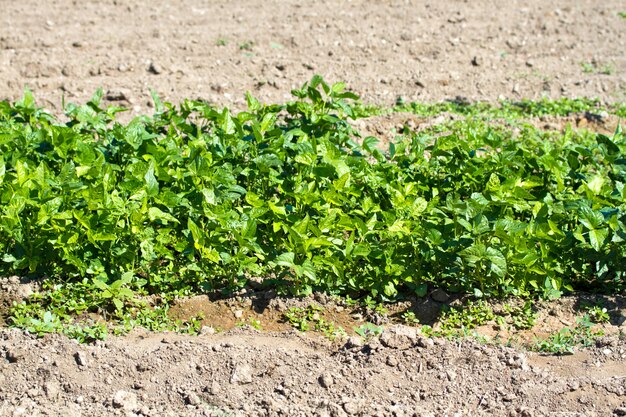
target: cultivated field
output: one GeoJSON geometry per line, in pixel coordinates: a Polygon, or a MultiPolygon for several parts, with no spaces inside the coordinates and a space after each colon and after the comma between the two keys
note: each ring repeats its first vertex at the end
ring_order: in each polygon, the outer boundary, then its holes
{"type": "Polygon", "coordinates": [[[619,1],[437,2],[393,1],[257,2],[152,1],[72,2],[61,0],[44,4],[26,2],[3,4],[0,24],[0,277],[0,415],[249,416],[626,416],[626,202],[626,53],[626,7],[619,1]]]}

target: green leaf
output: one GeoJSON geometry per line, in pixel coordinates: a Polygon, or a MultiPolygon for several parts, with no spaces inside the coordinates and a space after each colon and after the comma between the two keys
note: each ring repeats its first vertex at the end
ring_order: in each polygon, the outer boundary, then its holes
{"type": "Polygon", "coordinates": [[[589,238],[591,246],[597,251],[600,251],[604,243],[608,236],[609,231],[606,227],[601,229],[593,229],[589,230],[589,238]]]}
{"type": "Polygon", "coordinates": [[[179,222],[175,217],[168,213],[164,212],[158,208],[156,207],[150,207],[148,211],[148,215],[150,220],[154,222],[156,220],[162,220],[166,225],[168,221],[170,222],[179,223],[179,222]]]}
{"type": "Polygon", "coordinates": [[[144,177],[146,185],[146,191],[148,196],[153,197],[157,195],[159,191],[159,185],[157,180],[155,176],[155,168],[154,163],[150,163],[150,165],[144,177]]]}

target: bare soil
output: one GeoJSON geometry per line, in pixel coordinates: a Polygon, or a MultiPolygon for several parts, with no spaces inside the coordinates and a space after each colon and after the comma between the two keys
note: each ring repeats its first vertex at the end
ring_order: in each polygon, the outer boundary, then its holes
{"type": "MultiPolygon", "coordinates": [[[[0,331],[0,415],[44,416],[204,416],[593,416],[626,415],[625,297],[573,297],[538,306],[538,325],[531,331],[508,333],[491,325],[478,329],[487,341],[500,341],[500,345],[468,340],[430,339],[418,334],[416,328],[397,325],[398,315],[409,308],[421,321],[436,326],[441,303],[429,297],[390,307],[388,317],[373,317],[323,296],[300,300],[284,299],[265,292],[250,292],[229,300],[212,300],[205,296],[179,301],[172,310],[174,317],[187,318],[204,313],[204,333],[198,337],[138,332],[89,345],[80,345],[59,335],[40,338],[4,327],[0,331]],[[608,336],[568,357],[544,356],[524,350],[525,343],[574,323],[583,301],[604,302],[612,318],[603,328],[608,336]],[[317,333],[298,334],[283,318],[287,308],[320,304],[324,318],[345,329],[350,339],[331,342],[317,333]],[[384,330],[381,336],[363,340],[354,337],[353,327],[378,319],[384,330]],[[239,326],[259,322],[261,330],[239,326]]],[[[391,105],[400,97],[407,101],[443,101],[460,97],[472,101],[531,98],[590,97],[609,103],[626,101],[626,20],[617,14],[626,10],[621,0],[495,1],[342,1],[250,0],[241,2],[186,0],[0,1],[0,99],[17,100],[28,85],[40,104],[61,114],[62,100],[83,103],[101,86],[108,103],[129,107],[129,115],[151,112],[150,87],[164,100],[176,103],[189,97],[241,109],[245,90],[272,104],[290,99],[289,91],[319,73],[329,81],[343,81],[369,104],[391,105]]],[[[418,131],[440,121],[408,115],[390,115],[356,124],[362,131],[388,141],[405,126],[418,131]]],[[[578,114],[569,118],[534,120],[543,129],[563,129],[566,125],[610,132],[619,121],[610,117],[600,123],[578,114]]],[[[0,279],[0,312],[37,289],[36,284],[15,277],[0,279]]]]}
{"type": "Polygon", "coordinates": [[[393,104],[399,96],[408,101],[438,101],[463,97],[471,101],[521,98],[596,97],[608,102],[624,101],[626,92],[626,20],[617,14],[625,9],[621,0],[583,0],[571,1],[513,0],[504,2],[489,0],[424,2],[415,0],[347,1],[248,0],[243,2],[186,0],[96,0],[42,2],[27,0],[16,2],[3,1],[0,17],[0,99],[19,99],[25,86],[29,86],[44,105],[59,109],[62,99],[83,104],[99,86],[104,88],[110,101],[130,107],[134,113],[149,111],[151,86],[166,100],[176,103],[185,98],[199,98],[223,105],[242,107],[246,90],[267,102],[282,102],[290,98],[290,90],[319,73],[331,81],[344,81],[368,103],[393,104]]]}

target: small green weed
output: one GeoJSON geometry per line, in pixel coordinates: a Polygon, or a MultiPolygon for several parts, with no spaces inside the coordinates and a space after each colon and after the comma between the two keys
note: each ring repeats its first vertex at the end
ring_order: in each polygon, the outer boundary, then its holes
{"type": "Polygon", "coordinates": [[[472,329],[495,319],[494,313],[492,309],[486,302],[481,300],[476,302],[470,300],[465,305],[450,307],[445,306],[440,316],[440,322],[442,331],[446,331],[454,329],[472,329]]]}
{"type": "Polygon", "coordinates": [[[523,306],[515,308],[508,305],[504,305],[504,311],[508,313],[510,317],[512,324],[516,329],[520,330],[529,329],[533,328],[536,322],[538,315],[534,309],[532,301],[528,300],[524,304],[523,306]]]}
{"type": "Polygon", "coordinates": [[[407,325],[414,326],[420,324],[419,319],[418,319],[413,311],[407,310],[401,314],[402,321],[407,325]]]}
{"type": "Polygon", "coordinates": [[[601,303],[583,303],[582,310],[586,312],[591,322],[600,324],[603,323],[609,323],[610,319],[607,308],[601,303]]]}
{"type": "Polygon", "coordinates": [[[292,307],[284,314],[286,319],[294,328],[303,332],[311,330],[324,334],[328,339],[332,340],[343,337],[347,334],[341,327],[337,327],[334,323],[326,320],[321,316],[322,308],[316,305],[310,305],[305,308],[292,307]]]}
{"type": "Polygon", "coordinates": [[[544,340],[537,340],[531,348],[536,351],[561,355],[574,353],[575,348],[580,347],[588,347],[592,345],[595,339],[603,335],[601,330],[597,331],[593,330],[593,323],[588,315],[578,318],[575,328],[565,328],[552,334],[544,340]]]}
{"type": "Polygon", "coordinates": [[[248,40],[243,42],[239,45],[239,49],[245,51],[252,51],[255,45],[255,42],[250,40],[248,40]]]}
{"type": "Polygon", "coordinates": [[[355,333],[360,336],[364,339],[369,339],[373,337],[377,336],[381,334],[383,330],[382,326],[377,326],[369,322],[354,328],[355,333]]]}
{"type": "Polygon", "coordinates": [[[257,330],[262,330],[261,320],[250,317],[246,321],[237,323],[237,327],[245,327],[249,326],[257,330]]]}
{"type": "Polygon", "coordinates": [[[604,64],[593,61],[591,62],[582,62],[581,65],[583,72],[589,74],[595,74],[610,75],[614,74],[615,70],[614,64],[610,63],[604,63],[604,64]]]}

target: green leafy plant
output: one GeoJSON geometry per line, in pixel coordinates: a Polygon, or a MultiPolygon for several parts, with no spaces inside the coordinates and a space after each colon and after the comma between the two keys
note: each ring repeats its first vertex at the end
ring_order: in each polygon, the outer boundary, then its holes
{"type": "Polygon", "coordinates": [[[362,298],[371,308],[405,294],[424,294],[429,286],[484,297],[533,296],[552,298],[573,290],[620,292],[624,290],[626,218],[624,200],[626,138],[620,127],[612,136],[583,131],[545,132],[528,125],[519,125],[519,134],[490,122],[491,115],[534,116],[602,108],[591,100],[502,102],[499,107],[482,103],[402,104],[412,112],[453,110],[468,116],[432,131],[404,132],[385,149],[375,137],[363,137],[348,121],[363,114],[355,96],[343,83],[329,84],[318,75],[292,92],[294,100],[283,105],[264,105],[248,94],[248,110],[236,113],[189,99],[177,106],[155,99],[155,114],[122,124],[115,119],[121,108],[102,108],[102,90],[84,105],[67,104],[63,123],[37,107],[30,91],[17,103],[0,102],[0,274],[29,276],[44,279],[44,292],[10,311],[15,327],[58,330],[93,314],[113,321],[112,326],[135,323],[158,327],[162,321],[148,319],[152,307],[142,306],[141,299],[149,295],[161,297],[166,311],[167,299],[196,293],[231,294],[245,286],[249,276],[270,277],[268,284],[283,292],[301,296],[317,291],[362,298]]]}
{"type": "Polygon", "coordinates": [[[594,323],[608,323],[610,320],[610,316],[606,307],[601,303],[584,303],[582,306],[582,310],[585,311],[588,316],[590,321],[594,323]]]}
{"type": "Polygon", "coordinates": [[[292,307],[284,314],[287,321],[295,328],[301,331],[306,331],[313,330],[324,334],[328,339],[332,340],[343,337],[347,334],[341,327],[337,327],[334,323],[326,320],[321,315],[322,309],[320,306],[314,305],[310,305],[305,308],[292,307]]]}
{"type": "Polygon", "coordinates": [[[608,63],[602,64],[593,61],[589,63],[587,62],[580,63],[584,73],[595,73],[607,75],[612,75],[615,71],[615,67],[612,63],[608,63]]]}
{"type": "Polygon", "coordinates": [[[413,311],[407,310],[401,314],[402,321],[407,325],[414,326],[419,324],[419,319],[418,319],[413,311]]]}
{"type": "Polygon", "coordinates": [[[536,322],[538,315],[534,308],[531,300],[527,300],[523,306],[515,308],[505,305],[504,309],[510,316],[512,324],[516,329],[520,330],[529,329],[533,328],[536,322]]]}
{"type": "Polygon", "coordinates": [[[574,353],[576,347],[587,347],[591,346],[596,338],[603,335],[602,331],[593,329],[593,324],[588,315],[578,319],[575,328],[565,328],[552,334],[545,339],[536,341],[532,348],[536,351],[561,355],[574,353]]]}
{"type": "Polygon", "coordinates": [[[355,333],[361,337],[366,340],[379,335],[382,333],[383,329],[381,326],[377,326],[369,322],[354,328],[355,333]]]}
{"type": "Polygon", "coordinates": [[[239,49],[241,50],[248,51],[252,51],[254,47],[255,43],[254,41],[248,40],[243,42],[239,45],[239,49]]]}
{"type": "Polygon", "coordinates": [[[495,319],[494,313],[492,309],[486,302],[481,300],[476,302],[470,300],[463,305],[451,307],[445,306],[439,318],[442,331],[447,331],[453,329],[472,329],[495,319]]]}
{"type": "Polygon", "coordinates": [[[262,330],[261,320],[250,317],[247,321],[237,323],[238,328],[239,327],[245,327],[249,326],[257,330],[262,330]]]}

